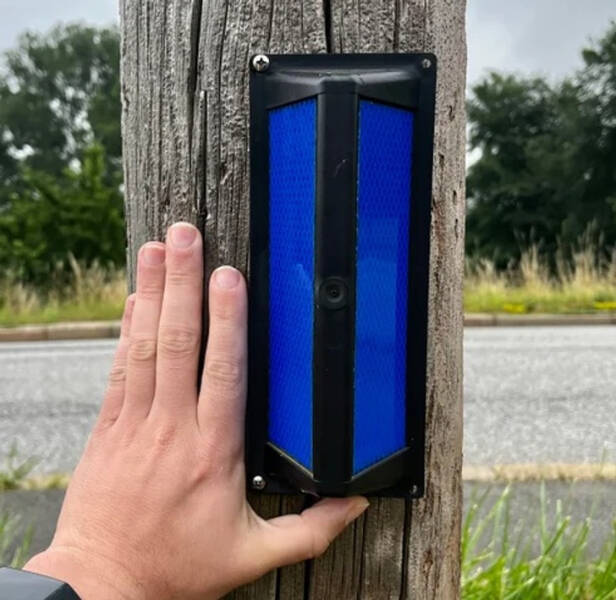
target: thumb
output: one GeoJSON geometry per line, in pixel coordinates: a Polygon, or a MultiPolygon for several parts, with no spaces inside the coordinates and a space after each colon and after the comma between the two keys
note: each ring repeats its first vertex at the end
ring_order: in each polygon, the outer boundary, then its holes
{"type": "Polygon", "coordinates": [[[349,498],[330,498],[322,500],[312,507],[305,510],[300,514],[287,515],[275,518],[265,522],[267,530],[264,534],[264,540],[268,550],[264,555],[268,559],[270,569],[314,558],[324,553],[332,541],[341,533],[343,529],[362,514],[370,504],[364,497],[351,497],[349,498]]]}

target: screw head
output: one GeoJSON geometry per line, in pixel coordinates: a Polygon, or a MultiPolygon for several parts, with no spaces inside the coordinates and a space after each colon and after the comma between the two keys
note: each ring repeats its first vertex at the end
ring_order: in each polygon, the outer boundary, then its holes
{"type": "Polygon", "coordinates": [[[257,475],[253,477],[252,482],[252,487],[257,490],[263,490],[266,486],[266,482],[264,478],[260,475],[257,475]]]}
{"type": "Polygon", "coordinates": [[[432,64],[432,61],[428,58],[424,58],[421,63],[423,68],[426,69],[427,69],[431,68],[432,64]]]}
{"type": "Polygon", "coordinates": [[[417,496],[419,493],[419,488],[417,485],[413,485],[411,488],[411,495],[413,496],[417,496]]]}
{"type": "Polygon", "coordinates": [[[256,54],[252,59],[252,66],[254,70],[258,72],[262,72],[266,71],[269,67],[270,61],[267,55],[263,54],[256,54]]]}

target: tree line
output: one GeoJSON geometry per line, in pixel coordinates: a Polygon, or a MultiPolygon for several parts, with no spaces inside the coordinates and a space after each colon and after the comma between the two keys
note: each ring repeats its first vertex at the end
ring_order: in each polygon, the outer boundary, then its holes
{"type": "MultiPolygon", "coordinates": [[[[24,33],[14,50],[7,52],[0,75],[0,269],[28,282],[44,285],[71,254],[79,261],[123,266],[125,258],[121,159],[119,45],[117,28],[97,28],[74,24],[57,27],[46,34],[24,33]]],[[[584,67],[556,84],[544,78],[491,73],[472,88],[468,102],[469,126],[469,149],[476,158],[468,170],[467,254],[493,260],[499,269],[510,267],[532,245],[549,259],[573,251],[583,235],[591,235],[598,248],[607,255],[616,246],[616,23],[612,23],[603,36],[582,51],[584,67]]]]}
{"type": "Polygon", "coordinates": [[[96,28],[79,25],[58,26],[46,35],[27,33],[22,35],[16,48],[6,53],[0,80],[0,270],[24,281],[44,286],[67,266],[70,254],[83,263],[121,266],[125,260],[125,242],[122,189],[120,76],[119,71],[119,34],[116,28],[96,28]]]}
{"type": "Polygon", "coordinates": [[[501,269],[516,263],[523,252],[534,246],[552,264],[559,253],[565,260],[584,238],[604,254],[612,252],[616,244],[616,22],[613,22],[603,37],[582,50],[583,68],[558,83],[552,84],[544,78],[491,73],[473,88],[468,104],[469,128],[469,148],[480,156],[467,170],[467,254],[490,259],[501,269]]]}

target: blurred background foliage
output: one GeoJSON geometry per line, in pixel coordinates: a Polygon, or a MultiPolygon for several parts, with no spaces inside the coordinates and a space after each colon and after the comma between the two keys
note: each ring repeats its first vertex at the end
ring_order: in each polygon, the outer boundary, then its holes
{"type": "Polygon", "coordinates": [[[57,280],[59,264],[70,274],[69,254],[87,266],[95,262],[106,265],[121,266],[125,259],[121,159],[119,51],[119,32],[114,28],[96,28],[77,25],[58,26],[46,35],[23,34],[17,48],[6,53],[4,68],[0,77],[0,268],[20,280],[44,289],[57,280]]]}
{"type": "MultiPolygon", "coordinates": [[[[603,36],[582,50],[584,67],[561,81],[492,72],[468,91],[469,147],[467,234],[467,309],[511,311],[557,310],[563,290],[577,282],[567,294],[577,300],[567,310],[582,311],[614,306],[616,299],[616,54],[616,23],[610,25],[603,36]],[[588,272],[595,279],[583,291],[580,281],[589,281],[588,272]],[[532,281],[531,299],[522,288],[532,281]],[[510,297],[515,287],[520,294],[512,302],[510,297]],[[528,264],[538,269],[531,277],[528,264]]],[[[115,296],[108,306],[119,307],[118,284],[125,259],[121,149],[121,117],[119,60],[120,42],[117,28],[99,28],[73,24],[59,26],[45,34],[24,33],[14,49],[6,53],[0,71],[0,266],[2,290],[19,289],[11,298],[42,296],[34,303],[44,307],[47,298],[61,304],[63,295],[75,298],[76,264],[82,280],[114,282],[115,296]]],[[[0,299],[3,323],[19,310],[5,293],[0,299]]],[[[38,317],[25,312],[18,320],[38,317]]],[[[116,313],[109,307],[95,314],[116,313]]]]}
{"type": "Polygon", "coordinates": [[[591,235],[595,246],[603,257],[609,256],[616,243],[616,23],[612,23],[605,36],[583,51],[584,68],[563,81],[553,84],[542,78],[529,78],[493,73],[472,88],[468,105],[470,150],[479,155],[468,171],[467,254],[493,261],[498,271],[519,263],[522,255],[535,246],[554,271],[559,253],[570,259],[582,239],[591,235]]]}

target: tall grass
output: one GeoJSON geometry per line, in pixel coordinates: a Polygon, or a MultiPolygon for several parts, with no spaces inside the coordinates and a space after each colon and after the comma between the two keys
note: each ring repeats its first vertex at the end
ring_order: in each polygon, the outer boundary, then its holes
{"type": "MultiPolygon", "coordinates": [[[[509,489],[505,491],[492,507],[482,516],[482,508],[489,490],[469,507],[463,526],[461,547],[462,565],[462,600],[616,600],[616,521],[608,542],[599,556],[589,556],[587,545],[592,521],[590,517],[574,526],[570,518],[564,514],[561,501],[557,503],[555,516],[548,514],[544,487],[542,488],[540,516],[537,523],[511,523],[509,515],[510,503],[509,489]],[[531,550],[534,540],[538,542],[538,551],[531,550]]],[[[32,528],[28,528],[18,541],[19,517],[0,512],[0,563],[20,567],[28,560],[32,528]]]]}
{"type": "MultiPolygon", "coordinates": [[[[466,312],[511,313],[575,313],[616,312],[616,250],[610,260],[602,259],[589,243],[573,254],[572,259],[564,260],[561,256],[556,259],[556,271],[550,269],[535,247],[523,255],[518,267],[504,272],[497,271],[491,261],[467,259],[464,299],[466,312]]],[[[126,272],[121,269],[106,269],[97,264],[85,268],[70,257],[71,272],[69,277],[58,278],[63,283],[53,284],[43,293],[38,287],[27,285],[8,275],[0,279],[0,326],[68,321],[119,319],[126,294],[126,272]]]]}
{"type": "Polygon", "coordinates": [[[26,480],[38,462],[38,458],[21,458],[18,451],[17,446],[13,444],[6,457],[4,463],[0,468],[0,492],[10,490],[18,489],[22,483],[26,480]]]}
{"type": "Polygon", "coordinates": [[[532,248],[523,255],[518,267],[505,272],[498,272],[490,261],[467,259],[464,298],[466,312],[537,313],[583,313],[609,311],[616,311],[616,250],[610,260],[602,259],[591,245],[586,245],[572,255],[571,260],[564,260],[560,255],[556,261],[556,272],[552,273],[545,260],[541,258],[537,248],[532,248]]]}
{"type": "Polygon", "coordinates": [[[548,515],[545,496],[545,487],[542,487],[540,517],[533,529],[527,524],[517,524],[513,528],[509,516],[509,489],[505,492],[484,517],[478,517],[485,496],[473,504],[467,513],[462,532],[462,599],[467,600],[608,600],[616,598],[616,521],[607,546],[598,557],[589,557],[587,547],[591,523],[590,517],[574,526],[570,518],[564,515],[561,501],[557,503],[555,516],[548,515]],[[533,554],[531,548],[534,537],[538,540],[539,550],[533,554]]]}
{"type": "Polygon", "coordinates": [[[126,294],[126,275],[124,270],[104,268],[96,263],[86,269],[70,256],[69,263],[71,268],[69,276],[61,278],[62,283],[52,284],[43,293],[39,288],[24,283],[8,275],[0,280],[0,326],[13,326],[22,324],[49,323],[62,321],[105,320],[116,319],[120,317],[126,294]]]}
{"type": "MultiPolygon", "coordinates": [[[[27,561],[33,533],[33,527],[27,527],[24,535],[20,517],[12,514],[5,510],[0,510],[0,565],[6,565],[17,568],[21,567],[27,561]]],[[[13,445],[0,468],[0,500],[2,492],[17,489],[30,473],[37,462],[36,458],[23,459],[19,457],[17,447],[13,445]]]]}
{"type": "Polygon", "coordinates": [[[5,511],[0,511],[0,566],[4,565],[16,568],[22,567],[28,561],[33,531],[33,527],[26,527],[25,534],[20,533],[21,529],[20,525],[21,520],[18,516],[12,515],[5,511]]]}

